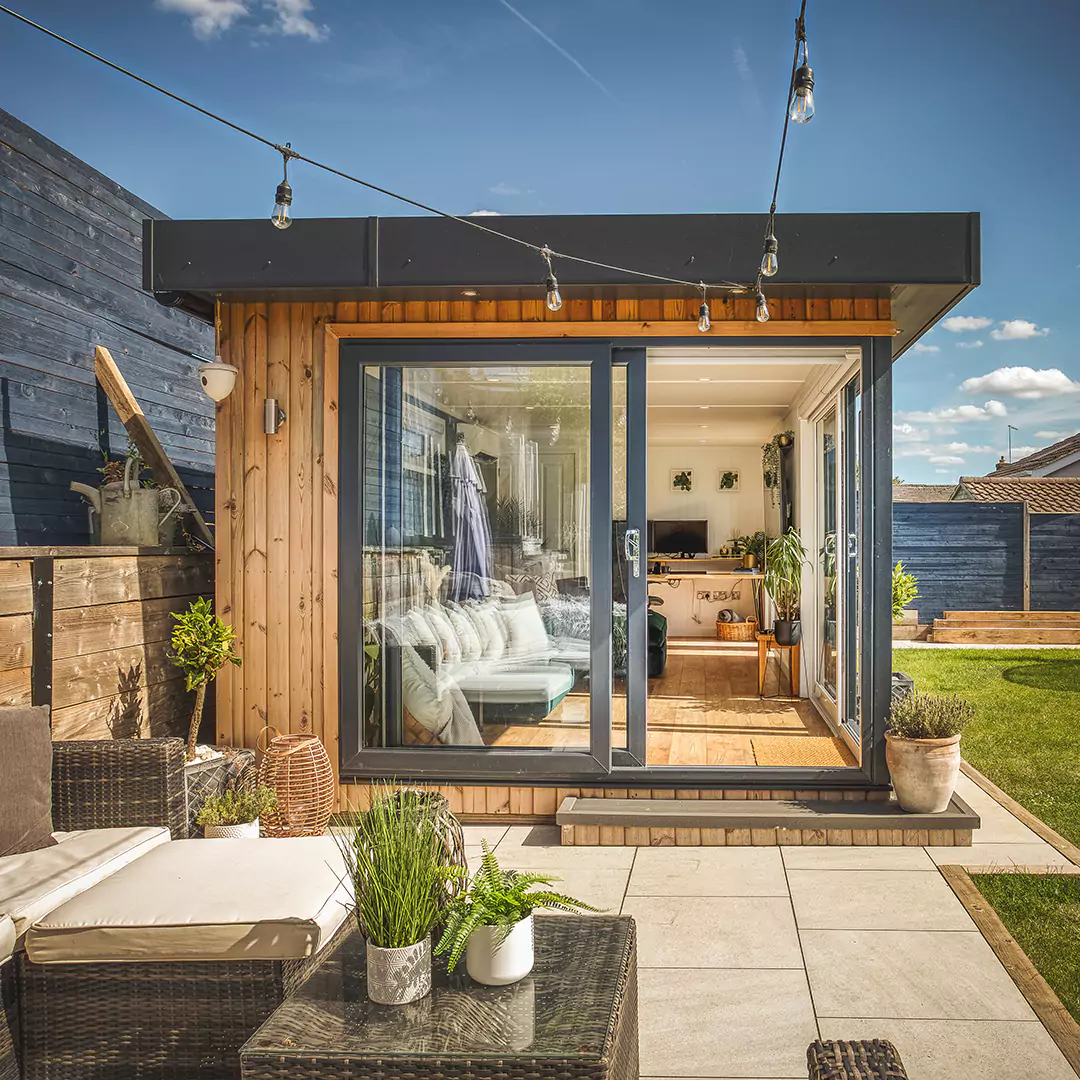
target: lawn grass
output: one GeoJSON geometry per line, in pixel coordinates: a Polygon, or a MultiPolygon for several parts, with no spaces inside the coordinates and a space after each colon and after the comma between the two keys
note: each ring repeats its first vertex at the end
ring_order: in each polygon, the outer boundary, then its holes
{"type": "Polygon", "coordinates": [[[963,732],[962,749],[964,757],[1018,802],[1073,843],[1080,845],[1080,649],[1056,650],[1023,649],[1011,650],[895,649],[892,667],[913,677],[918,690],[961,695],[976,707],[976,719],[963,732]]]}
{"type": "Polygon", "coordinates": [[[972,880],[1073,1018],[1080,1022],[1080,965],[1076,962],[1080,953],[1080,875],[993,874],[989,875],[973,875],[972,880]]]}

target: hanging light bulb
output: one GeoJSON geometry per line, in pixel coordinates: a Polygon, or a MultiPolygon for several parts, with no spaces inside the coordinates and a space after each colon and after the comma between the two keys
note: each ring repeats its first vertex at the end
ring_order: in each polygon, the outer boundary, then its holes
{"type": "Polygon", "coordinates": [[[702,299],[699,310],[698,330],[702,333],[708,333],[711,327],[710,314],[707,299],[707,292],[704,283],[701,284],[702,299]]]}
{"type": "Polygon", "coordinates": [[[756,298],[756,321],[763,323],[769,321],[770,315],[765,295],[759,287],[756,298]]]}
{"type": "Polygon", "coordinates": [[[765,251],[762,258],[760,270],[763,276],[770,277],[774,276],[778,271],[778,260],[777,256],[778,248],[778,243],[770,226],[770,230],[765,239],[765,251]]]}
{"type": "Polygon", "coordinates": [[[292,223],[290,215],[290,207],[292,203],[292,190],[287,178],[287,168],[290,157],[296,156],[291,150],[291,143],[287,143],[284,148],[280,148],[283,158],[283,167],[284,173],[283,180],[276,188],[275,203],[271,217],[274,226],[283,230],[289,228],[292,223]]]}
{"type": "Polygon", "coordinates": [[[801,44],[803,55],[801,64],[796,71],[792,86],[792,92],[788,112],[791,121],[797,123],[807,123],[813,118],[815,109],[813,90],[814,84],[813,72],[809,65],[804,19],[800,16],[796,21],[797,45],[801,44]]]}
{"type": "Polygon", "coordinates": [[[546,290],[546,305],[550,311],[559,311],[563,303],[558,284],[557,278],[553,270],[551,250],[545,246],[540,252],[547,265],[547,275],[545,284],[546,290]]]}

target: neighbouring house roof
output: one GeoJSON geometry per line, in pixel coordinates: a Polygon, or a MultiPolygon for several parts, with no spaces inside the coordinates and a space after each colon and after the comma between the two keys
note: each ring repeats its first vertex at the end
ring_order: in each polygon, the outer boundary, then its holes
{"type": "MultiPolygon", "coordinates": [[[[444,218],[415,216],[341,219],[296,219],[291,229],[279,230],[263,220],[147,221],[144,225],[144,287],[164,303],[212,320],[214,302],[460,300],[464,288],[486,300],[535,299],[545,279],[545,268],[537,252],[444,218]]],[[[770,298],[888,298],[897,328],[892,355],[899,356],[980,282],[980,214],[952,213],[777,214],[774,228],[782,246],[780,272],[767,283],[770,298]]],[[[555,259],[563,299],[671,298],[696,300],[696,287],[647,280],[612,269],[621,266],[682,281],[745,281],[757,270],[767,218],[761,214],[677,214],[661,215],[508,216],[491,219],[499,231],[524,241],[597,261],[591,265],[555,259]]]]}
{"type": "Polygon", "coordinates": [[[1003,460],[999,461],[993,473],[988,475],[995,477],[1008,476],[1022,476],[1043,473],[1052,466],[1069,458],[1080,455],[1080,432],[1039,450],[1015,462],[1008,463],[1003,460]]]}
{"type": "Polygon", "coordinates": [[[939,503],[951,501],[957,489],[957,484],[914,484],[905,483],[892,485],[893,502],[914,503],[939,503]]]}
{"type": "Polygon", "coordinates": [[[1031,513],[1080,513],[1080,477],[961,477],[954,499],[987,502],[1026,502],[1031,513]]]}

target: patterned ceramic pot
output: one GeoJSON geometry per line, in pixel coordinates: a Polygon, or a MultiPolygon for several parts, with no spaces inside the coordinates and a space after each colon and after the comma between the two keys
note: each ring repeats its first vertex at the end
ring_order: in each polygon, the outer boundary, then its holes
{"type": "Polygon", "coordinates": [[[220,825],[216,826],[210,825],[204,827],[204,834],[206,838],[257,839],[260,835],[260,823],[258,818],[251,822],[231,825],[220,825]]]}
{"type": "Polygon", "coordinates": [[[466,968],[471,978],[485,985],[497,986],[510,984],[521,980],[531,972],[534,962],[533,919],[531,915],[516,924],[508,936],[496,948],[494,944],[497,928],[489,926],[480,927],[470,935],[466,950],[466,968]]]}
{"type": "Polygon", "coordinates": [[[366,948],[367,982],[368,997],[378,1004],[399,1005],[415,1001],[427,995],[431,989],[431,957],[430,936],[413,945],[397,948],[381,948],[368,942],[366,948]]]}

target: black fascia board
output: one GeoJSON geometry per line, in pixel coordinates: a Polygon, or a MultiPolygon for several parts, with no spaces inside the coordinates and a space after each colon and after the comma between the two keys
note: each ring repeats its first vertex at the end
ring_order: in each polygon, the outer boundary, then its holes
{"type": "MultiPolygon", "coordinates": [[[[152,293],[250,299],[366,293],[378,289],[423,290],[469,287],[494,289],[534,287],[544,281],[544,264],[537,253],[455,221],[428,217],[296,220],[288,230],[277,230],[268,220],[144,221],[144,286],[152,293]]],[[[780,273],[768,282],[773,291],[793,286],[891,287],[924,284],[954,284],[971,287],[979,281],[979,222],[977,213],[778,214],[775,231],[780,241],[780,273]]],[[[691,282],[752,281],[759,261],[766,218],[762,215],[596,215],[492,218],[492,226],[517,238],[607,263],[691,282]]],[[[647,280],[600,267],[556,259],[560,284],[582,288],[648,287],[647,280]]]]}

